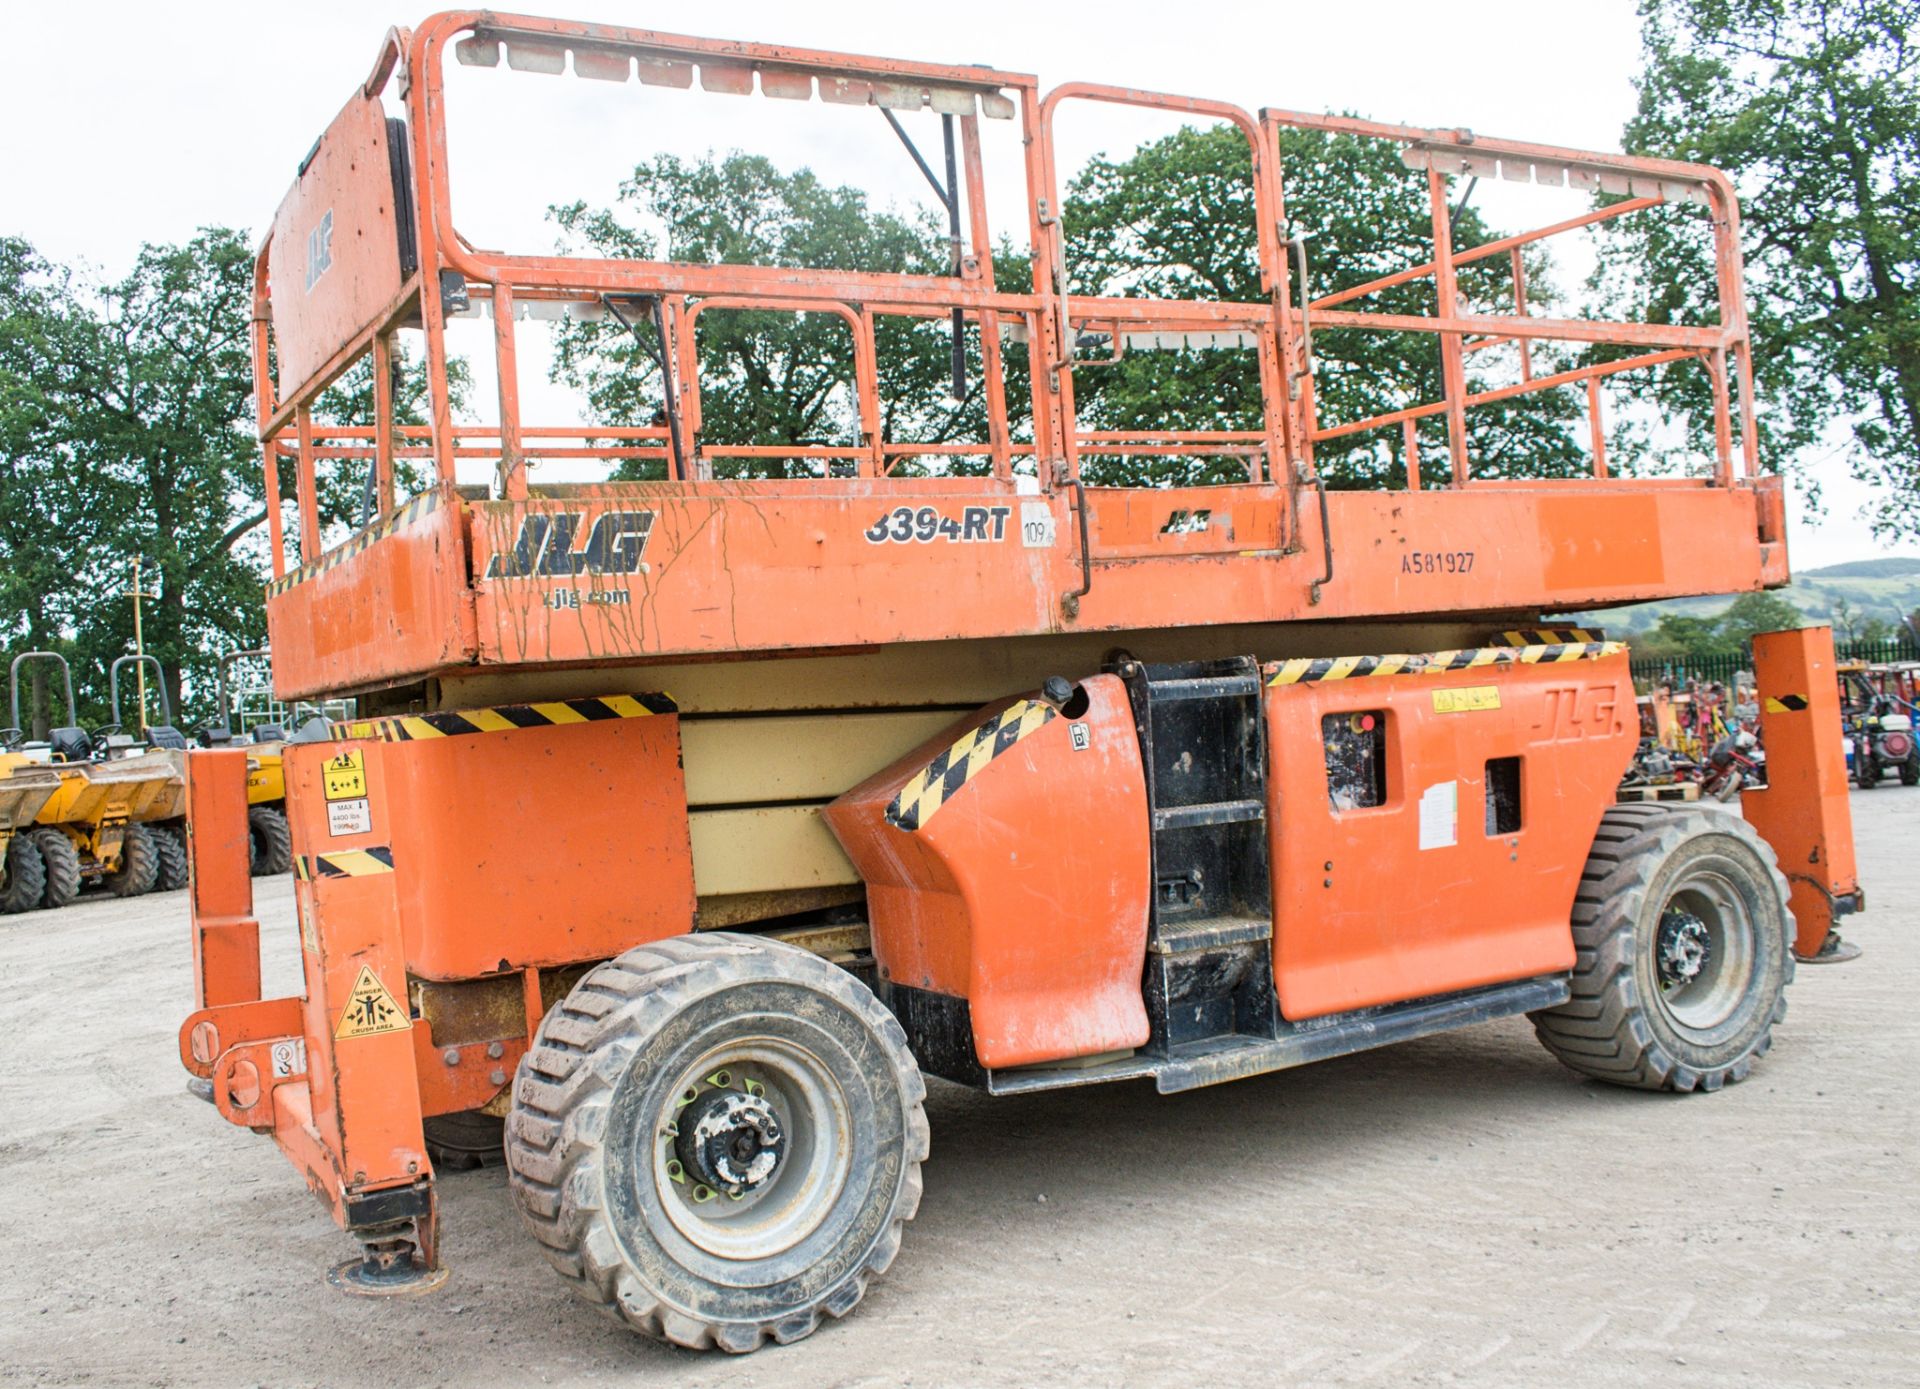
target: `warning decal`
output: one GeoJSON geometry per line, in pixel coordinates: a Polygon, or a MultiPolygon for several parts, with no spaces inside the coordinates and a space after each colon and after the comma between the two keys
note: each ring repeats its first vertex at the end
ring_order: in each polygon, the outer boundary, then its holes
{"type": "Polygon", "coordinates": [[[337,1040],[342,1040],[407,1030],[411,1027],[408,1015],[379,980],[369,966],[362,966],[334,1035],[337,1040]]]}
{"type": "Polygon", "coordinates": [[[1798,694],[1788,694],[1779,696],[1768,696],[1764,702],[1764,711],[1770,713],[1799,712],[1807,709],[1809,702],[1806,696],[1798,694]]]}
{"type": "Polygon", "coordinates": [[[362,750],[347,750],[329,758],[323,767],[323,792],[326,800],[333,801],[365,798],[368,794],[365,770],[365,756],[362,750]]]}
{"type": "Polygon", "coordinates": [[[1438,690],[1432,692],[1432,705],[1435,712],[1441,714],[1488,711],[1501,709],[1500,691],[1496,686],[1481,686],[1438,690]]]}

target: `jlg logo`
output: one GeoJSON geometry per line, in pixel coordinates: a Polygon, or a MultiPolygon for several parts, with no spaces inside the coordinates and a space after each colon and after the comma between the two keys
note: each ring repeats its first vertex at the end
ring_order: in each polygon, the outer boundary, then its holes
{"type": "Polygon", "coordinates": [[[644,511],[613,511],[602,514],[594,522],[583,546],[573,548],[585,515],[577,511],[525,516],[522,522],[512,550],[495,554],[488,563],[484,578],[567,577],[582,575],[624,575],[646,571],[642,559],[656,514],[644,511]]]}

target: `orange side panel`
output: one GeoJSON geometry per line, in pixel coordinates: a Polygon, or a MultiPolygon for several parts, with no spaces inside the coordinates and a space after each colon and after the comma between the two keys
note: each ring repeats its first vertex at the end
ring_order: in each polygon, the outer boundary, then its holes
{"type": "Polygon", "coordinates": [[[401,508],[389,533],[351,554],[352,540],[323,559],[269,586],[266,603],[276,694],[284,700],[390,683],[466,661],[474,643],[472,601],[467,588],[463,513],[449,488],[428,493],[401,508]]]}
{"type": "Polygon", "coordinates": [[[1271,686],[1267,692],[1272,854],[1276,905],[1275,972],[1282,1014],[1295,1020],[1569,969],[1575,960],[1569,918],[1577,882],[1599,823],[1635,745],[1638,723],[1625,653],[1596,660],[1271,686]],[[1385,713],[1386,796],[1376,808],[1334,809],[1323,747],[1323,717],[1385,713]],[[1486,802],[1489,759],[1521,757],[1521,826],[1515,834],[1489,834],[1486,802]]]}
{"type": "Polygon", "coordinates": [[[276,213],[269,248],[268,272],[282,399],[291,399],[344,342],[372,323],[398,294],[402,280],[385,117],[380,98],[357,92],[325,131],[276,213]]]}
{"type": "Polygon", "coordinates": [[[566,497],[464,504],[442,491],[437,509],[325,567],[311,566],[268,600],[278,695],[288,699],[390,684],[458,667],[584,664],[681,653],[773,651],[1094,630],[1562,608],[1716,591],[1751,582],[1765,561],[1754,492],[1649,482],[1482,484],[1451,492],[1335,492],[1327,498],[1335,577],[1312,596],[1326,563],[1315,516],[1303,517],[1295,554],[1276,552],[1279,501],[1270,488],[1086,489],[1090,586],[1070,620],[1060,598],[1083,584],[1078,508],[1071,492],[1029,497],[989,478],[814,482],[651,483],[581,486],[566,497]]]}
{"type": "Polygon", "coordinates": [[[968,999],[978,1061],[988,1068],[1011,1067],[1137,1047],[1149,1037],[1142,992],[1150,873],[1148,817],[1139,745],[1123,684],[1114,676],[1096,676],[1083,683],[1089,706],[1074,718],[1022,699],[988,706],[839,798],[825,812],[830,825],[866,881],[875,957],[884,981],[968,999]],[[925,769],[976,730],[1034,708],[1037,727],[995,755],[992,736],[975,755],[954,758],[944,794],[913,796],[925,769]],[[904,803],[920,807],[917,826],[905,829],[889,811],[905,790],[904,803]]]}
{"type": "Polygon", "coordinates": [[[298,852],[312,854],[385,848],[392,856],[392,909],[403,935],[407,973],[432,980],[461,980],[510,970],[608,958],[636,944],[692,929],[694,892],[677,716],[667,714],[394,742],[359,740],[320,745],[324,754],[360,753],[366,762],[368,830],[329,834],[329,811],[350,823],[315,783],[289,793],[298,852]]]}
{"type": "Polygon", "coordinates": [[[1835,899],[1859,893],[1831,628],[1815,628],[1755,635],[1753,649],[1767,761],[1767,787],[1741,793],[1741,813],[1773,847],[1790,885],[1790,905],[1798,927],[1796,951],[1804,956],[1818,952],[1835,920],[1835,899]]]}

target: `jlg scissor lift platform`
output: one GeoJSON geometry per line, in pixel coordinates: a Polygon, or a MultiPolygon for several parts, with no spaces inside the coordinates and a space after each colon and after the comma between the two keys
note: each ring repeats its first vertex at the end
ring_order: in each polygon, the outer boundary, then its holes
{"type": "Polygon", "coordinates": [[[1638,733],[1624,648],[1543,622],[1550,613],[1785,582],[1782,492],[1757,470],[1735,196],[1714,170],[1078,83],[1043,93],[1032,76],[486,13],[445,14],[388,35],[371,73],[307,156],[258,256],[254,350],[267,491],[295,469],[300,564],[274,510],[268,612],[280,699],[355,695],[367,717],[285,750],[305,994],[264,1000],[249,885],[244,752],[195,752],[190,779],[198,1008],[181,1029],[181,1056],[229,1122],[272,1136],[366,1254],[335,1273],[348,1287],[416,1290],[442,1277],[429,1129],[468,1139],[502,1115],[513,1193],[535,1240],[574,1290],[651,1336],[741,1351],[846,1313],[896,1254],[928,1150],[922,1071],[1003,1093],[1144,1077],[1174,1091],[1521,1012],[1575,1071],[1642,1088],[1717,1090],[1767,1049],[1794,960],[1857,903],[1828,636],[1816,630],[1757,643],[1773,782],[1736,816],[1611,802],[1638,733]],[[952,275],[508,255],[475,248],[452,221],[443,64],[452,57],[513,83],[529,72],[938,114],[951,147],[952,275]],[[1062,106],[1090,101],[1233,124],[1249,143],[1262,295],[1252,303],[1069,294],[1053,128],[1062,106]],[[1684,361],[1712,380],[1718,451],[1703,477],[1611,477],[1597,410],[1591,476],[1535,481],[1476,477],[1465,412],[1481,404],[1684,361]],[[1432,259],[1368,286],[1312,299],[1287,252],[1280,132],[1296,127],[1391,142],[1431,191],[1432,259]],[[735,311],[832,314],[847,326],[861,435],[847,447],[775,448],[716,439],[702,426],[697,319],[735,311]],[[1706,327],[1530,317],[1520,296],[1518,250],[1562,231],[1678,201],[1700,204],[1718,249],[1719,322],[1706,327]],[[1265,419],[1246,432],[1101,433],[1075,420],[1076,347],[1097,331],[1113,349],[1225,337],[1252,346],[1265,419]],[[523,423],[515,335],[526,311],[614,311],[662,346],[664,424],[619,429],[523,423]],[[874,326],[884,315],[948,322],[978,337],[989,437],[967,446],[901,444],[883,433],[874,326]],[[1312,331],[1389,332],[1444,361],[1445,398],[1366,420],[1324,422],[1316,409],[1312,331]],[[1494,176],[1624,195],[1583,216],[1455,256],[1448,180],[1494,176]],[[1329,493],[1314,470],[1317,441],[1442,418],[1452,464],[1447,485],[1329,493]],[[995,287],[981,122],[1015,121],[1024,156],[1032,287],[995,287]],[[449,314],[490,316],[500,424],[456,426],[445,387],[449,314]],[[1610,344],[1607,360],[1469,395],[1462,355],[1490,339],[1610,344]],[[1244,481],[1163,489],[1092,486],[1086,459],[1200,450],[1240,458],[1244,481]],[[316,468],[370,467],[379,515],[331,549],[321,543],[316,468]],[[429,426],[396,425],[388,383],[396,333],[417,331],[433,388],[429,426]],[[580,456],[654,460],[664,481],[540,486],[530,464],[580,456]],[[1455,266],[1488,253],[1516,257],[1514,312],[1463,310],[1455,266]],[[353,429],[313,418],[320,392],[370,355],[377,423],[353,429]],[[1369,291],[1422,278],[1436,287],[1434,315],[1371,312],[1369,291]],[[782,480],[726,479],[738,459],[772,454],[814,469],[782,480]],[[1004,389],[1002,344],[1021,341],[1034,365],[1027,399],[1004,389]],[[981,475],[907,475],[903,461],[959,454],[981,475]],[[493,464],[486,495],[455,487],[456,458],[493,464]],[[417,496],[393,495],[399,456],[432,472],[417,496]]]}

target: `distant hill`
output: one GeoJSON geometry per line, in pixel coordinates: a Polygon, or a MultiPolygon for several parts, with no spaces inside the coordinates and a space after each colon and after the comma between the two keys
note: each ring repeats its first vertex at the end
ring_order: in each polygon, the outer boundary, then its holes
{"type": "MultiPolygon", "coordinates": [[[[1830,621],[1836,602],[1843,600],[1856,613],[1856,622],[1875,616],[1898,627],[1902,618],[1920,609],[1920,557],[1897,556],[1836,564],[1797,572],[1789,586],[1776,592],[1812,619],[1830,621]]],[[[1669,600],[1580,615],[1581,619],[1622,634],[1649,630],[1667,612],[1709,618],[1727,609],[1736,594],[1669,600]]]]}
{"type": "Polygon", "coordinates": [[[1896,557],[1849,562],[1803,571],[1798,577],[1821,580],[1868,578],[1895,578],[1910,575],[1920,575],[1920,557],[1896,557]]]}

